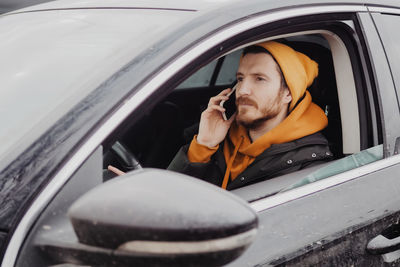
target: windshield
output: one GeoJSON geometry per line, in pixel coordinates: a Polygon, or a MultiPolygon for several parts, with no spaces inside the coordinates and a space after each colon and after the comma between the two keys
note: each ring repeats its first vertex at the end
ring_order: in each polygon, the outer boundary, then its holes
{"type": "Polygon", "coordinates": [[[156,10],[114,9],[83,9],[81,10],[57,10],[14,14],[0,17],[0,32],[1,36],[0,49],[0,125],[0,161],[4,164],[17,156],[76,104],[114,73],[145,49],[149,49],[151,45],[171,30],[173,25],[192,12],[156,10]]]}

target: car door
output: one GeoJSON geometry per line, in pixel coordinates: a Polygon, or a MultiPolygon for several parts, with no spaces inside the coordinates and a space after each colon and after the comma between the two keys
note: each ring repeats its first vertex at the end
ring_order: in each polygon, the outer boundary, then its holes
{"type": "MultiPolygon", "coordinates": [[[[243,256],[229,266],[268,266],[273,265],[310,266],[397,266],[400,261],[399,239],[400,200],[399,194],[400,184],[398,177],[400,170],[400,157],[396,155],[399,133],[399,108],[395,88],[393,83],[398,75],[398,54],[394,54],[399,44],[397,35],[389,34],[399,17],[380,13],[385,11],[378,8],[372,13],[377,29],[368,12],[359,12],[354,22],[359,25],[361,31],[355,31],[359,40],[365,40],[364,60],[371,62],[372,74],[368,83],[375,80],[374,93],[379,109],[378,116],[381,120],[383,141],[385,159],[351,170],[344,172],[314,183],[251,202],[251,206],[258,211],[261,224],[261,232],[255,242],[243,256]],[[382,46],[380,36],[387,47],[385,52],[382,46]]],[[[250,192],[236,192],[246,196],[250,192]]],[[[390,10],[397,14],[398,10],[390,10]]]]}

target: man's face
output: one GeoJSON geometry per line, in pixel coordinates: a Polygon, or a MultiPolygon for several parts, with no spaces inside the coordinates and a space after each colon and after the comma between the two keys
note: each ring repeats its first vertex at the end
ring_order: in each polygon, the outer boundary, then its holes
{"type": "Polygon", "coordinates": [[[263,122],[270,120],[283,113],[286,115],[288,103],[292,100],[288,88],[281,88],[281,75],[279,71],[279,67],[270,54],[260,53],[255,54],[249,53],[244,56],[241,61],[238,69],[237,76],[238,83],[236,91],[236,95],[237,115],[236,119],[238,123],[243,125],[248,128],[257,128],[265,123],[263,122]]]}

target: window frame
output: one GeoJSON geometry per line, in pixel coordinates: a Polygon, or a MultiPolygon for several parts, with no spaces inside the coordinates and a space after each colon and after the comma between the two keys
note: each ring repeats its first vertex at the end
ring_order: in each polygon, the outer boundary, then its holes
{"type": "MultiPolygon", "coordinates": [[[[361,32],[356,16],[352,16],[347,14],[331,14],[317,16],[313,18],[315,25],[288,27],[281,29],[275,34],[266,33],[267,37],[259,38],[259,36],[253,37],[250,42],[243,42],[243,44],[232,49],[223,54],[220,58],[249,45],[265,41],[294,36],[310,34],[320,34],[327,39],[332,50],[334,67],[336,77],[338,93],[342,92],[342,96],[339,95],[339,103],[352,99],[347,105],[340,106],[340,108],[347,108],[347,112],[341,112],[343,136],[349,136],[350,138],[345,139],[347,144],[343,144],[344,148],[344,154],[353,154],[378,145],[383,144],[379,108],[379,104],[377,101],[376,90],[369,60],[368,54],[363,54],[365,44],[361,32]],[[334,20],[341,23],[341,27],[346,26],[346,29],[338,28],[339,24],[332,27],[329,25],[319,26],[316,21],[325,19],[328,20],[334,20]],[[360,116],[351,117],[346,114],[356,113],[360,116]],[[355,138],[352,136],[355,132],[359,133],[355,138]],[[353,126],[354,120],[360,125],[353,126]],[[352,94],[346,94],[352,90],[352,94]]],[[[283,184],[283,188],[290,185],[286,182],[277,183],[276,180],[280,179],[284,179],[289,182],[298,181],[310,174],[314,168],[288,174],[233,190],[232,192],[248,201],[254,201],[258,203],[264,203],[257,200],[267,199],[276,192],[271,191],[271,188],[277,188],[276,184],[283,184]]],[[[333,178],[333,181],[341,181],[347,177],[350,180],[358,178],[353,173],[351,169],[326,178],[325,179],[333,178]]],[[[316,167],[315,170],[323,166],[316,167]]]]}
{"type": "MultiPolygon", "coordinates": [[[[395,93],[397,97],[397,103],[400,110],[400,82],[399,67],[395,64],[398,57],[392,57],[397,53],[393,49],[393,45],[397,44],[392,42],[397,40],[391,39],[388,32],[392,28],[387,28],[381,19],[389,18],[392,19],[396,18],[397,22],[400,18],[400,9],[384,8],[371,8],[371,17],[374,22],[376,29],[379,33],[379,35],[389,66],[395,89],[395,93]]],[[[399,153],[400,135],[398,135],[396,139],[396,143],[394,149],[394,154],[399,153]]]]}
{"type": "MultiPolygon", "coordinates": [[[[399,108],[395,109],[392,108],[398,106],[393,79],[383,46],[377,29],[370,13],[361,12],[357,14],[360,29],[364,33],[359,37],[363,38],[364,48],[363,46],[364,53],[368,55],[371,77],[370,77],[375,85],[375,90],[372,91],[376,103],[376,107],[378,117],[377,120],[381,121],[381,128],[384,147],[384,158],[389,157],[397,154],[395,150],[396,146],[396,140],[400,135],[400,129],[397,127],[400,114],[399,108]]],[[[392,10],[399,12],[399,9],[372,7],[368,6],[368,10],[372,12],[376,12],[392,10]]]]}

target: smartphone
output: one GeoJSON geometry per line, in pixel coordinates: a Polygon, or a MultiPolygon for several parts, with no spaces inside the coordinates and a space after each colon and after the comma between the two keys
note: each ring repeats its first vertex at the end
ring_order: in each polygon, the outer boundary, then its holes
{"type": "Polygon", "coordinates": [[[230,93],[227,96],[230,98],[227,100],[222,100],[219,105],[225,108],[225,112],[222,114],[224,119],[225,120],[229,120],[231,117],[236,111],[236,101],[235,92],[237,84],[232,88],[232,89],[230,93]]]}

